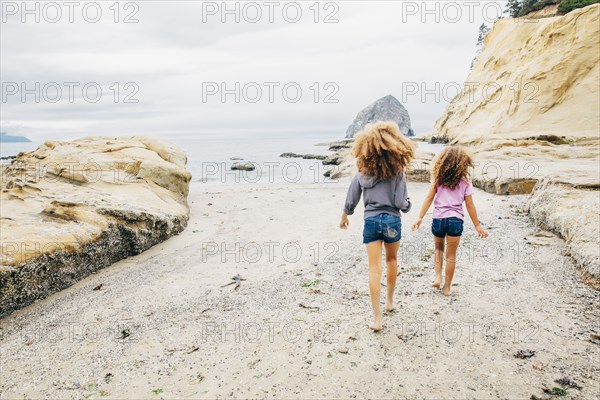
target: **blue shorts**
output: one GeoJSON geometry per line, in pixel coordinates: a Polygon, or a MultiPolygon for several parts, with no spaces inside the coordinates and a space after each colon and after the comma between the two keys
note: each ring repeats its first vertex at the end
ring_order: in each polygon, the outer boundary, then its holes
{"type": "Polygon", "coordinates": [[[433,219],[432,226],[432,232],[434,236],[441,238],[448,236],[455,237],[461,236],[463,232],[463,220],[459,218],[455,217],[448,217],[450,218],[433,219]]]}
{"type": "Polygon", "coordinates": [[[363,243],[367,244],[372,242],[381,240],[389,244],[400,241],[401,237],[401,221],[400,217],[394,215],[382,213],[378,215],[365,219],[364,223],[363,238],[363,243]]]}

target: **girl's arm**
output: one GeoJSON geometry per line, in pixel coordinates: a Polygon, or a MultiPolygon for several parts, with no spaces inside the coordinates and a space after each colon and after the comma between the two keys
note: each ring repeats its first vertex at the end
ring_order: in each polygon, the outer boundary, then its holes
{"type": "Polygon", "coordinates": [[[355,176],[352,181],[349,187],[341,219],[340,226],[341,229],[347,229],[348,225],[349,225],[348,216],[353,214],[355,208],[360,200],[362,189],[358,180],[358,176],[355,176]]]}
{"type": "Polygon", "coordinates": [[[349,222],[347,214],[344,212],[343,211],[340,224],[340,228],[343,229],[347,229],[348,225],[349,227],[349,222]]]}
{"type": "Polygon", "coordinates": [[[465,204],[470,217],[480,238],[486,238],[490,235],[483,229],[478,218],[476,208],[471,194],[467,196],[465,196],[465,204]]]}
{"type": "Polygon", "coordinates": [[[437,189],[435,184],[432,184],[432,185],[427,195],[421,208],[421,209],[418,220],[414,223],[412,227],[413,231],[419,229],[420,226],[423,218],[429,209],[434,200],[437,189]]]}

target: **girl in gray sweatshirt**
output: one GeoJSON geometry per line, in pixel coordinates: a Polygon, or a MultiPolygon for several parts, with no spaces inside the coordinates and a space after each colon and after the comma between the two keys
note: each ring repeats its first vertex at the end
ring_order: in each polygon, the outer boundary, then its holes
{"type": "Polygon", "coordinates": [[[371,301],[374,315],[374,323],[369,327],[376,332],[382,330],[382,313],[380,307],[380,291],[382,270],[381,259],[383,249],[385,249],[387,270],[387,286],[386,311],[391,312],[395,309],[393,299],[395,289],[398,266],[397,259],[401,236],[401,226],[400,211],[407,213],[411,207],[407,191],[405,170],[414,157],[414,144],[401,133],[394,122],[378,122],[368,126],[356,136],[352,152],[357,161],[358,173],[353,179],[349,188],[340,224],[341,229],[347,229],[349,224],[348,215],[352,215],[362,195],[365,209],[364,214],[363,241],[366,247],[369,263],[369,281],[371,301]]]}
{"type": "Polygon", "coordinates": [[[400,211],[407,213],[411,208],[411,203],[407,193],[406,178],[404,172],[385,180],[380,180],[373,177],[368,177],[358,173],[352,180],[348,191],[344,208],[345,215],[353,215],[355,209],[362,195],[365,209],[364,214],[364,220],[383,213],[400,217],[400,211]]]}

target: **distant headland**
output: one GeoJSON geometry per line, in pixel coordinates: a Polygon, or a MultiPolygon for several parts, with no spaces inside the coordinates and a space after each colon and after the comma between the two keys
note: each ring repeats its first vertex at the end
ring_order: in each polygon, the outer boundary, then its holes
{"type": "Polygon", "coordinates": [[[0,132],[0,143],[21,142],[31,142],[31,140],[23,136],[11,136],[9,135],[5,132],[0,132]]]}

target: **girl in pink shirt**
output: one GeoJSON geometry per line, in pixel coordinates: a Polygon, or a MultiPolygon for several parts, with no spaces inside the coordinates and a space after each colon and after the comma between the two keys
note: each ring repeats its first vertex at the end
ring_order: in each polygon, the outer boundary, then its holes
{"type": "Polygon", "coordinates": [[[463,229],[464,214],[463,209],[463,202],[465,202],[467,210],[478,234],[482,238],[488,237],[488,233],[483,229],[477,216],[477,212],[472,198],[473,188],[468,179],[469,168],[474,166],[471,155],[463,148],[459,146],[449,146],[444,148],[435,161],[432,173],[433,183],[424,202],[418,219],[413,226],[413,231],[419,228],[425,215],[433,202],[434,208],[432,230],[434,236],[435,252],[435,282],[431,285],[435,288],[440,288],[442,280],[442,270],[445,251],[446,268],[443,294],[447,296],[451,294],[451,285],[455,269],[456,255],[463,229]]]}

